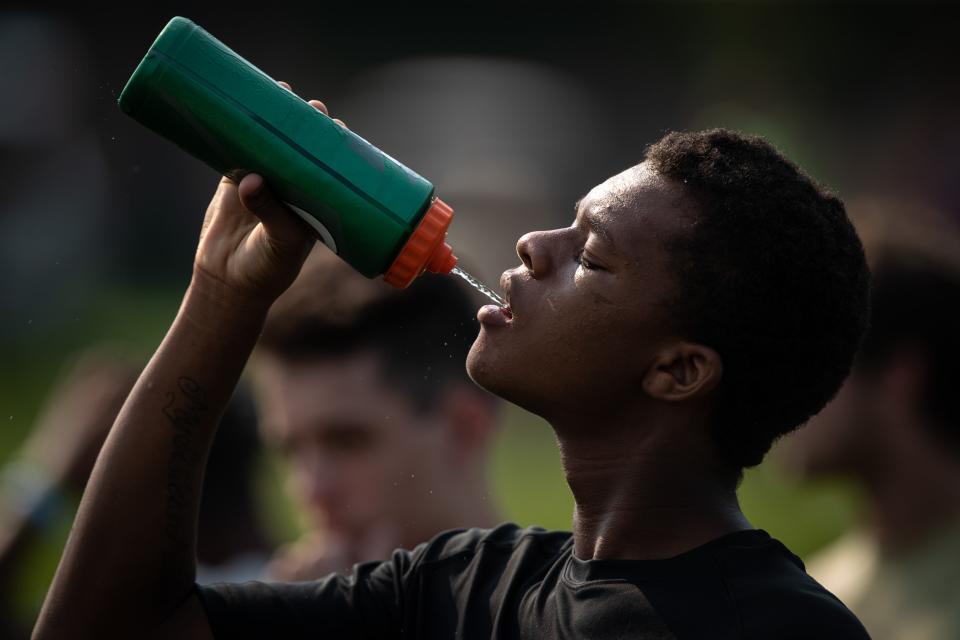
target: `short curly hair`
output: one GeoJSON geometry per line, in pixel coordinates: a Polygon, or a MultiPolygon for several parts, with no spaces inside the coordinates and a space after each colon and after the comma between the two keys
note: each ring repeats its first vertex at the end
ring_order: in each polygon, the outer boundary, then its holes
{"type": "Polygon", "coordinates": [[[668,244],[679,290],[667,304],[685,337],[715,348],[723,360],[723,369],[714,434],[721,456],[737,471],[759,464],[776,439],[810,419],[834,396],[849,372],[869,319],[869,270],[861,243],[840,199],[820,186],[764,139],[722,129],[697,132],[670,132],[646,150],[644,161],[661,175],[683,187],[696,204],[696,221],[692,233],[675,236],[668,244]]]}

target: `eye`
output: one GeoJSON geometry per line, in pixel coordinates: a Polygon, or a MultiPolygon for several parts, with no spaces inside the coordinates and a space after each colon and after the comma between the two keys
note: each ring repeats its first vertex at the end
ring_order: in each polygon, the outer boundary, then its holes
{"type": "Polygon", "coordinates": [[[588,270],[595,270],[600,269],[600,267],[591,262],[584,257],[584,252],[582,249],[575,255],[575,260],[579,265],[588,270]]]}

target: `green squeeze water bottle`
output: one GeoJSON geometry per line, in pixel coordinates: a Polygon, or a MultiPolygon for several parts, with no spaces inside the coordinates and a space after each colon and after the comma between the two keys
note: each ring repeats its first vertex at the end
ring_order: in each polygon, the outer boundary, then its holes
{"type": "Polygon", "coordinates": [[[188,19],[176,16],[163,29],[123,89],[117,104],[126,113],[236,182],[251,171],[263,175],[272,190],[309,224],[323,243],[368,278],[383,274],[386,282],[403,289],[424,271],[449,273],[458,262],[445,238],[454,211],[434,195],[434,185],[358,136],[336,123],[244,59],[188,19]]]}

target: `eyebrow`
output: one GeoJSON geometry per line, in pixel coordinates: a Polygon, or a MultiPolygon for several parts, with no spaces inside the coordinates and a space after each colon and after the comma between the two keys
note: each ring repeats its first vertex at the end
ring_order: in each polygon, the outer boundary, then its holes
{"type": "MultiPolygon", "coordinates": [[[[603,222],[588,212],[582,217],[584,221],[593,232],[602,238],[616,250],[616,245],[608,228],[603,222]]],[[[578,199],[575,203],[575,215],[579,214],[580,205],[586,196],[578,199]]]]}

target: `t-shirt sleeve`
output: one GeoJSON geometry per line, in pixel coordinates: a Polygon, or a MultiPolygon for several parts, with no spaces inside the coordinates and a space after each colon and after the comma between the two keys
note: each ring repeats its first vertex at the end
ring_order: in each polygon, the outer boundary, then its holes
{"type": "Polygon", "coordinates": [[[290,583],[250,582],[237,584],[225,583],[197,586],[197,591],[215,638],[308,638],[312,640],[341,639],[391,638],[400,636],[406,602],[405,588],[411,581],[424,550],[423,545],[412,551],[396,550],[389,561],[358,564],[350,576],[332,575],[316,581],[290,583]]]}

